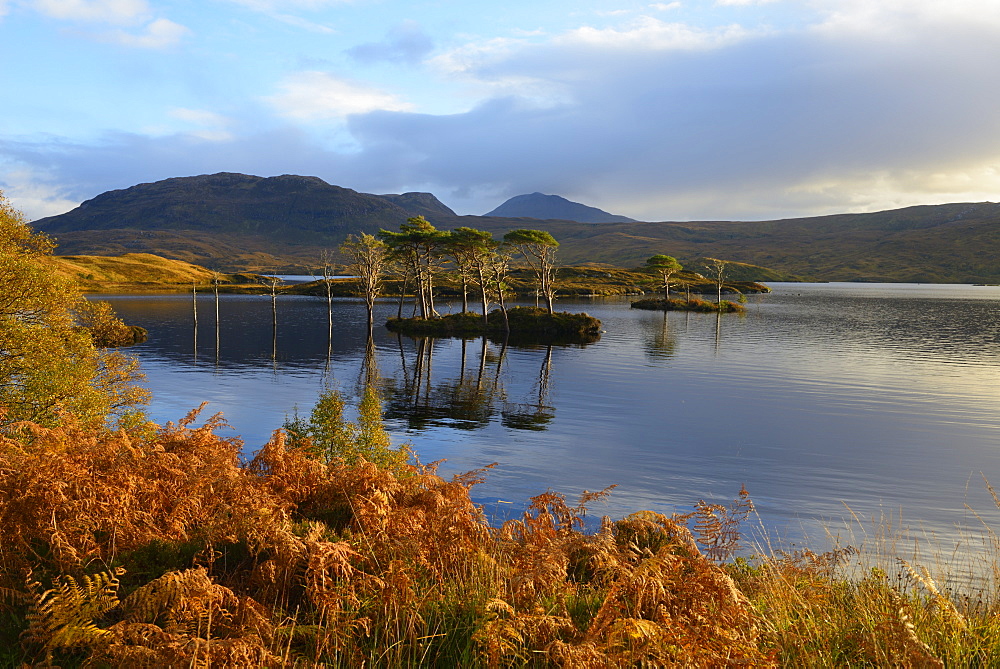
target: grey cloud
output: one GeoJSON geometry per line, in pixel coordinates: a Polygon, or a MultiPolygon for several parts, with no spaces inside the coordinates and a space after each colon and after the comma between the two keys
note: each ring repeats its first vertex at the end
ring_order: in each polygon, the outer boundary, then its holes
{"type": "Polygon", "coordinates": [[[992,64],[1000,57],[1000,42],[996,35],[971,31],[961,35],[914,35],[901,41],[831,40],[810,33],[753,39],[712,51],[616,53],[613,58],[594,50],[533,49],[483,69],[490,77],[528,75],[562,82],[571,103],[539,110],[509,99],[493,100],[465,114],[439,118],[406,114],[371,114],[353,119],[352,128],[366,147],[392,146],[405,159],[397,169],[410,169],[440,183],[476,182],[510,194],[529,192],[585,193],[594,188],[639,196],[652,189],[679,197],[711,189],[744,197],[771,198],[779,209],[783,191],[808,179],[856,178],[862,173],[918,171],[1000,157],[1000,117],[993,113],[1000,99],[992,64]]]}
{"type": "Polygon", "coordinates": [[[207,142],[188,137],[153,139],[129,135],[110,136],[99,146],[58,146],[0,145],[0,154],[49,173],[58,184],[72,184],[82,200],[105,190],[165,177],[221,171],[241,171],[264,176],[285,173],[311,174],[342,186],[373,192],[431,191],[461,213],[484,213],[510,195],[538,191],[557,194],[637,218],[754,218],[856,210],[867,185],[878,177],[914,189],[931,174],[1000,160],[1000,87],[995,86],[994,63],[1000,61],[1000,38],[985,28],[910,34],[890,41],[807,33],[751,38],[719,49],[698,51],[603,50],[582,47],[530,47],[471,73],[484,77],[529,77],[559,83],[559,105],[542,106],[512,95],[488,100],[463,114],[437,115],[382,111],[352,116],[348,123],[360,149],[342,154],[316,145],[313,139],[288,128],[222,142],[207,142]]]}
{"type": "Polygon", "coordinates": [[[425,33],[419,25],[412,21],[408,21],[391,30],[382,42],[367,43],[359,45],[347,50],[347,54],[359,62],[368,64],[381,61],[398,62],[412,64],[418,63],[434,49],[434,43],[431,37],[425,33]]]}

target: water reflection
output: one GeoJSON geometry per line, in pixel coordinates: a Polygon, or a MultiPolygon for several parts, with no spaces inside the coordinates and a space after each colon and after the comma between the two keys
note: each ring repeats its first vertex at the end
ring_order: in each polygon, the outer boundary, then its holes
{"type": "Polygon", "coordinates": [[[652,336],[646,339],[646,351],[650,358],[655,359],[671,358],[675,353],[677,345],[677,338],[671,330],[668,312],[664,311],[662,314],[662,319],[658,328],[651,328],[650,332],[652,336]]]}
{"type": "Polygon", "coordinates": [[[544,347],[545,352],[535,386],[537,393],[533,402],[516,404],[505,403],[502,413],[502,422],[504,426],[518,429],[539,431],[547,429],[555,416],[555,408],[549,401],[551,372],[552,368],[552,344],[544,347]]]}
{"type": "Polygon", "coordinates": [[[420,430],[443,425],[462,430],[474,430],[487,427],[499,414],[502,426],[525,430],[545,430],[555,415],[555,407],[549,402],[553,346],[517,346],[518,351],[544,351],[537,377],[526,400],[518,403],[505,388],[504,364],[509,348],[507,342],[495,343],[484,337],[477,340],[458,339],[460,349],[457,375],[452,365],[445,378],[436,378],[434,371],[435,350],[452,347],[453,341],[421,337],[413,338],[396,335],[399,363],[398,377],[383,379],[382,386],[386,400],[386,418],[405,420],[409,429],[420,430]],[[469,359],[475,360],[470,370],[469,359]]]}
{"type": "MultiPolygon", "coordinates": [[[[602,340],[586,347],[506,346],[494,341],[409,339],[379,328],[368,338],[365,307],[360,301],[334,300],[332,330],[326,299],[277,297],[278,329],[269,296],[222,296],[215,332],[205,322],[197,335],[202,349],[215,345],[215,361],[192,359],[192,312],[210,313],[210,295],[192,295],[110,298],[125,320],[149,329],[150,341],[136,347],[156,400],[150,412],[157,421],[175,420],[206,399],[211,412],[222,410],[252,451],[261,445],[294,409],[311,407],[325,384],[336,384],[348,396],[373,381],[382,388],[390,432],[399,440],[411,441],[424,460],[448,459],[443,473],[466,471],[498,460],[501,464],[476,491],[480,498],[521,500],[549,488],[569,493],[621,484],[597,514],[623,515],[639,509],[687,510],[696,500],[729,501],[745,483],[766,522],[792,535],[844,515],[845,503],[862,518],[899,510],[943,537],[954,537],[957,522],[969,522],[965,502],[1000,528],[1000,512],[969,483],[982,471],[996,482],[1000,461],[1000,289],[788,285],[750,302],[746,318],[685,312],[655,313],[628,309],[628,300],[593,300],[566,310],[585,310],[605,322],[602,340]]],[[[396,314],[397,302],[378,304],[378,319],[396,314]]]]}

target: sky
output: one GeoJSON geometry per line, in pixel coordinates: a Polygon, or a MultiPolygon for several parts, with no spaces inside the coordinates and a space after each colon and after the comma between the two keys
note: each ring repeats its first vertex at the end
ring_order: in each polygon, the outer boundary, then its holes
{"type": "Polygon", "coordinates": [[[516,194],[550,193],[640,220],[751,220],[881,210],[916,204],[1000,200],[1000,0],[505,0],[55,0],[0,0],[0,191],[31,220],[64,212],[103,192],[171,177],[228,172],[317,176],[332,184],[368,193],[431,192],[459,214],[484,214],[516,194]]]}

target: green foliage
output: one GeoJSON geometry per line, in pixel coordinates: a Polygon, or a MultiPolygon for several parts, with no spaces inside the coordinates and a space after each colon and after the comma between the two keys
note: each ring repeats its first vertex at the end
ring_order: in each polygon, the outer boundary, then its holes
{"type": "Polygon", "coordinates": [[[125,328],[105,307],[88,305],[76,286],[58,274],[51,263],[52,241],[32,231],[22,216],[0,194],[0,426],[21,420],[30,420],[49,425],[58,423],[62,411],[72,412],[77,419],[89,425],[99,425],[110,419],[121,419],[135,415],[136,407],[147,400],[147,393],[134,384],[140,377],[135,361],[115,352],[97,350],[93,333],[125,328]],[[94,328],[80,327],[80,313],[84,316],[94,328]]]}
{"type": "Polygon", "coordinates": [[[673,272],[679,271],[683,268],[676,258],[667,255],[657,254],[646,260],[646,265],[659,271],[665,270],[669,270],[673,272]]]}
{"type": "Polygon", "coordinates": [[[436,313],[433,301],[433,284],[440,260],[439,250],[447,241],[449,234],[438,230],[422,216],[410,218],[400,226],[400,232],[380,230],[379,237],[388,245],[392,258],[405,268],[407,273],[415,279],[422,317],[428,317],[436,313]]]}
{"type": "Polygon", "coordinates": [[[80,306],[77,311],[80,324],[90,335],[95,346],[99,348],[106,348],[128,346],[145,341],[148,335],[146,329],[136,326],[128,326],[119,319],[108,302],[100,301],[93,302],[87,301],[80,306]]]}
{"type": "Polygon", "coordinates": [[[362,459],[384,468],[395,470],[403,466],[409,458],[409,450],[405,448],[392,448],[391,437],[385,429],[382,419],[382,405],[377,391],[373,385],[367,385],[359,404],[357,422],[353,423],[345,418],[346,403],[337,389],[330,387],[322,392],[307,421],[296,414],[282,426],[291,436],[294,444],[302,448],[321,461],[328,463],[339,459],[352,466],[362,459]]]}
{"type": "Polygon", "coordinates": [[[504,241],[513,245],[533,245],[555,247],[559,247],[559,242],[547,231],[527,229],[517,229],[509,232],[504,235],[504,241]]]}
{"type": "Polygon", "coordinates": [[[662,286],[664,289],[664,299],[669,301],[670,281],[671,276],[683,269],[682,265],[672,256],[659,254],[651,257],[645,262],[647,266],[657,271],[662,276],[662,286]]]}

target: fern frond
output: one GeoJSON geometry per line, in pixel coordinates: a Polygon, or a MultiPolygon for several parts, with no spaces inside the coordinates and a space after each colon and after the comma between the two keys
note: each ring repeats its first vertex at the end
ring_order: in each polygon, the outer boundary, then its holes
{"type": "Polygon", "coordinates": [[[705,547],[705,554],[713,560],[722,561],[732,556],[738,549],[741,535],[740,526],[753,511],[753,504],[745,487],[741,487],[738,498],[728,507],[718,504],[709,504],[702,500],[696,505],[694,532],[697,536],[697,542],[705,547]]]}
{"type": "Polygon", "coordinates": [[[206,596],[212,589],[213,585],[204,568],[169,572],[134,591],[122,603],[122,607],[127,613],[127,619],[136,622],[155,622],[164,613],[169,613],[183,601],[206,596]]]}
{"type": "Polygon", "coordinates": [[[58,648],[92,648],[104,645],[111,641],[112,633],[97,626],[95,619],[119,605],[118,593],[119,577],[126,571],[120,567],[115,570],[82,577],[79,582],[71,576],[64,576],[57,586],[38,595],[39,584],[33,582],[28,585],[33,601],[27,617],[29,625],[22,636],[24,641],[41,646],[46,651],[58,648]]]}

